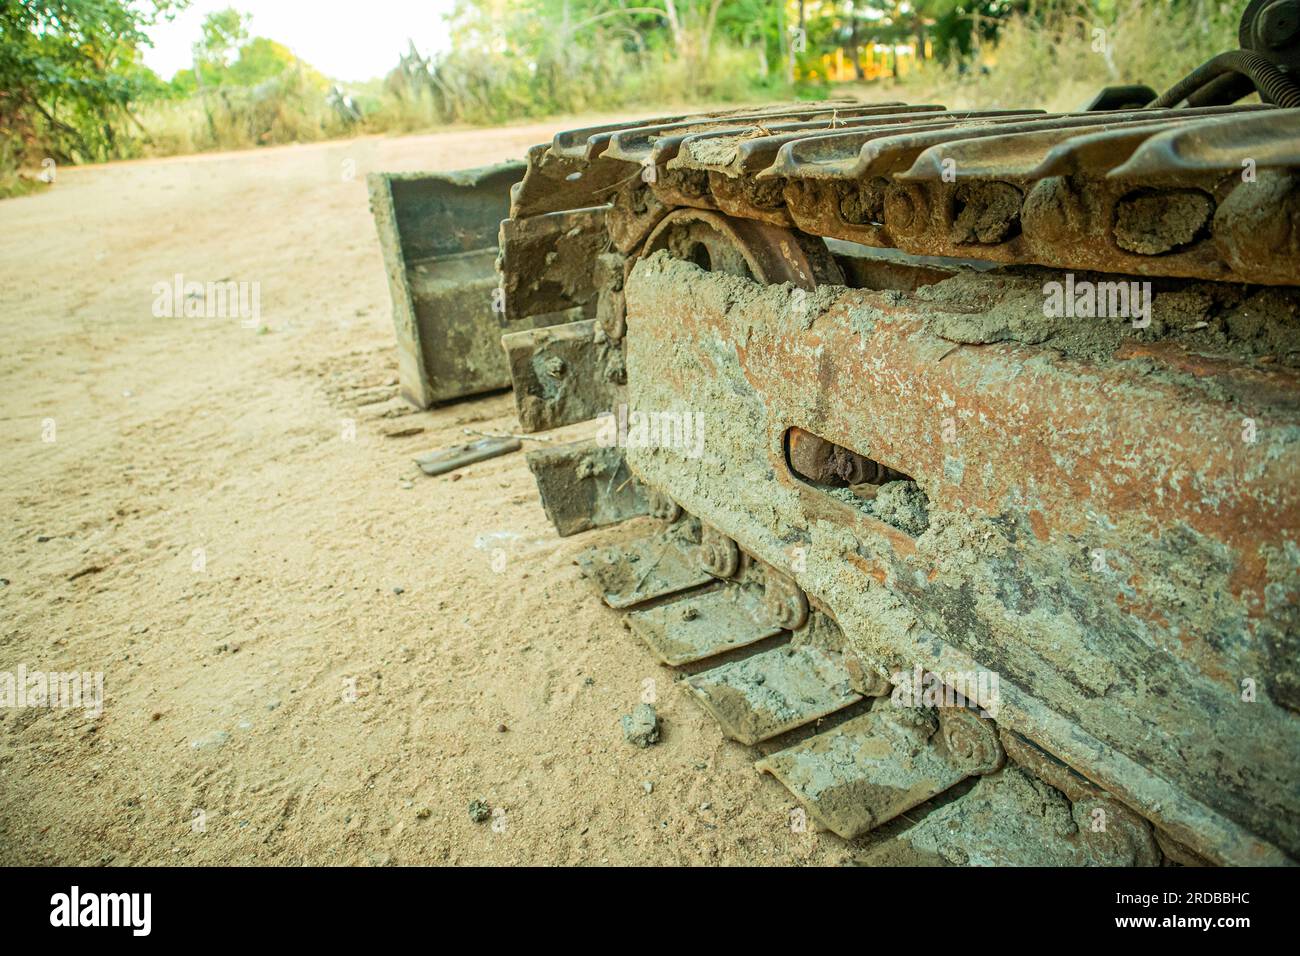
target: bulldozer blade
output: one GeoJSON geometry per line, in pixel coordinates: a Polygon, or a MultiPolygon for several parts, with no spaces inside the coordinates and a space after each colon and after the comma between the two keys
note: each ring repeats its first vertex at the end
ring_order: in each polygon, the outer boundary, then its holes
{"type": "Polygon", "coordinates": [[[446,173],[374,173],[368,179],[371,203],[389,280],[399,358],[399,378],[403,396],[419,409],[510,386],[510,374],[500,343],[502,302],[495,265],[499,224],[508,215],[511,187],[523,178],[524,164],[516,162],[446,173]]]}

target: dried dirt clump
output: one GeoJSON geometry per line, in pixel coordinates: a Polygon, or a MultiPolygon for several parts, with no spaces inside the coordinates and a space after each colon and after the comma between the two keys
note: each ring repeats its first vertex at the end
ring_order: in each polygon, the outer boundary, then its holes
{"type": "Polygon", "coordinates": [[[1208,224],[1214,208],[1212,198],[1196,189],[1140,194],[1124,198],[1117,203],[1114,233],[1116,244],[1125,250],[1143,255],[1159,255],[1189,244],[1199,236],[1208,224]]]}
{"type": "Polygon", "coordinates": [[[929,527],[928,498],[914,480],[889,481],[882,485],[870,508],[871,513],[880,520],[913,536],[919,536],[929,527]]]}

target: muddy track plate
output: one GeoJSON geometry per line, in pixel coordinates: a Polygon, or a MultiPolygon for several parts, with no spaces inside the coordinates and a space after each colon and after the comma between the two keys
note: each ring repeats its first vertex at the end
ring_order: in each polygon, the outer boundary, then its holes
{"type": "Polygon", "coordinates": [[[526,460],[536,482],[545,512],[561,537],[616,523],[649,513],[650,507],[644,488],[634,480],[618,447],[600,447],[593,439],[559,445],[545,446],[527,452],[526,460]]]}
{"type": "Polygon", "coordinates": [[[759,761],[755,767],[776,777],[806,806],[811,815],[842,838],[852,839],[941,793],[973,773],[994,769],[1001,756],[995,733],[985,725],[964,722],[950,748],[951,727],[942,728],[933,711],[896,707],[885,701],[873,711],[759,761]]]}
{"type": "Polygon", "coordinates": [[[781,633],[781,628],[769,622],[763,612],[761,591],[738,587],[727,587],[696,595],[692,594],[656,607],[631,613],[627,622],[664,664],[678,666],[702,660],[753,644],[781,633]]]}
{"type": "Polygon", "coordinates": [[[727,735],[740,742],[752,745],[826,716],[862,699],[860,695],[850,689],[849,674],[838,655],[811,646],[778,648],[695,675],[686,682],[688,687],[718,721],[727,735]]]}
{"type": "Polygon", "coordinates": [[[591,320],[503,334],[502,343],[507,355],[521,430],[528,434],[594,418],[626,401],[622,384],[625,379],[622,353],[591,320]]]}
{"type": "Polygon", "coordinates": [[[598,584],[604,601],[611,608],[622,609],[709,583],[713,579],[699,566],[697,548],[693,543],[683,540],[670,531],[664,535],[638,541],[622,548],[593,548],[578,556],[578,564],[598,584]]]}
{"type": "Polygon", "coordinates": [[[1156,866],[1160,858],[1147,825],[1135,816],[1116,811],[1118,805],[1105,799],[1071,803],[1063,794],[1012,764],[997,773],[981,778],[969,793],[936,809],[896,837],[873,848],[861,862],[874,866],[925,866],[966,865],[1001,866],[1156,866]]]}

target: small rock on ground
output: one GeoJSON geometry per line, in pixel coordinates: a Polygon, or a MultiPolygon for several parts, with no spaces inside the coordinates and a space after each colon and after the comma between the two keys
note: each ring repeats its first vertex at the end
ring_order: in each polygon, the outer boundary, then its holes
{"type": "Polygon", "coordinates": [[[217,730],[208,733],[196,739],[191,742],[191,748],[197,750],[220,746],[226,743],[229,739],[230,735],[225,731],[217,730]]]}
{"type": "Polygon", "coordinates": [[[646,748],[660,740],[660,729],[659,720],[653,706],[644,703],[637,706],[630,715],[624,715],[621,719],[622,730],[626,741],[640,748],[646,748]]]}

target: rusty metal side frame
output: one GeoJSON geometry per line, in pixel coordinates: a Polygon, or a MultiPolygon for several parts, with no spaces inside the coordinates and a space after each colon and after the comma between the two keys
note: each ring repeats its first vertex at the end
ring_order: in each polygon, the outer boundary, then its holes
{"type": "Polygon", "coordinates": [[[1300,383],[1294,370],[1197,355],[1176,341],[1126,340],[1107,358],[1070,358],[1049,347],[1015,342],[963,347],[935,333],[946,317],[969,322],[972,302],[989,312],[1008,302],[993,286],[945,296],[822,289],[814,303],[786,289],[706,272],[661,254],[639,261],[627,280],[629,404],[638,409],[692,409],[705,415],[705,441],[699,458],[668,448],[628,448],[631,469],[765,562],[788,569],[801,588],[833,614],[854,648],[893,669],[999,673],[998,724],[1029,737],[1193,849],[1223,863],[1277,863],[1300,853],[1300,695],[1292,671],[1300,625],[1300,383]],[[784,434],[797,425],[914,477],[930,498],[930,529],[914,538],[798,480],[784,463],[784,434]],[[1242,701],[1242,680],[1258,681],[1258,699],[1242,701]],[[1243,417],[1259,429],[1254,444],[1242,441],[1243,417]]]}

